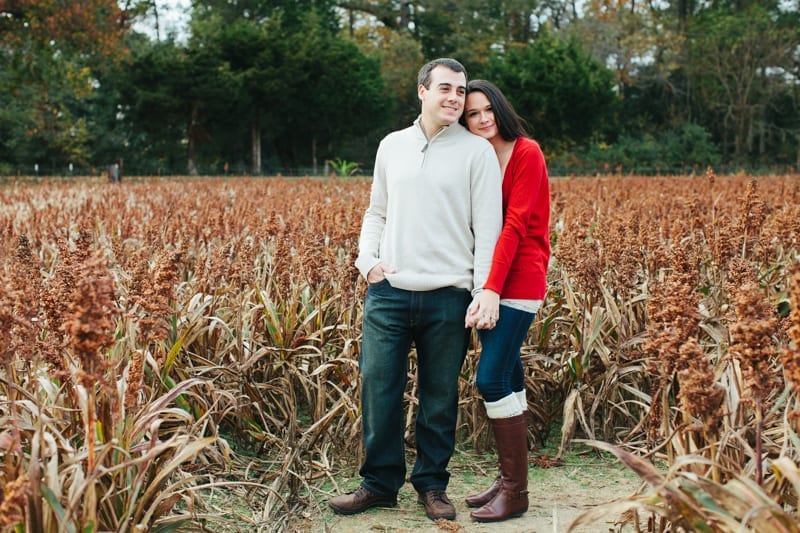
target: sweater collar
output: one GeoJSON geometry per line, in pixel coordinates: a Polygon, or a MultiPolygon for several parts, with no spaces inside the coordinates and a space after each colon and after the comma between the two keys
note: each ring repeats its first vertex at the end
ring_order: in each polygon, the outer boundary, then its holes
{"type": "Polygon", "coordinates": [[[453,127],[457,122],[451,124],[445,125],[435,134],[429,139],[428,138],[425,130],[421,121],[421,116],[420,114],[414,122],[418,129],[418,130],[426,140],[428,142],[429,142],[440,136],[446,135],[450,131],[457,129],[453,127]]]}

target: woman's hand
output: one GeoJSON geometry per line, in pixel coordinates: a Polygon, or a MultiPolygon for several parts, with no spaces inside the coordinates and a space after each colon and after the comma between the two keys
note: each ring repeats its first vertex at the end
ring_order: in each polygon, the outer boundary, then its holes
{"type": "Polygon", "coordinates": [[[465,327],[469,328],[474,327],[478,329],[493,329],[499,317],[499,294],[492,290],[488,289],[483,289],[474,299],[467,311],[465,319],[465,327]]]}

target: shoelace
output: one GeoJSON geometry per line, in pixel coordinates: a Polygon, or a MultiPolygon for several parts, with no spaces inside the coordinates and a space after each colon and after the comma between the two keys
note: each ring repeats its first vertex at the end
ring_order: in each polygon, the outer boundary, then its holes
{"type": "Polygon", "coordinates": [[[450,503],[446,495],[445,491],[439,491],[433,490],[435,491],[430,491],[430,496],[431,500],[436,501],[437,501],[448,504],[450,503]]]}

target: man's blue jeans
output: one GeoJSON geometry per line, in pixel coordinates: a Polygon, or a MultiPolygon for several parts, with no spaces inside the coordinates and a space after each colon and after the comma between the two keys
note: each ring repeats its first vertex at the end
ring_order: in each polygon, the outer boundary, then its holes
{"type": "Polygon", "coordinates": [[[479,338],[481,342],[481,351],[476,378],[476,384],[485,402],[494,402],[504,398],[514,392],[522,391],[524,387],[524,378],[520,355],[520,350],[535,316],[534,314],[509,307],[502,304],[499,309],[499,319],[495,327],[490,330],[478,330],[479,338]]]}
{"type": "Polygon", "coordinates": [[[365,451],[365,459],[360,471],[363,486],[372,493],[383,495],[396,494],[405,481],[404,432],[405,424],[403,402],[408,372],[408,355],[413,341],[417,354],[418,405],[415,427],[417,456],[410,479],[417,492],[446,489],[449,479],[447,467],[454,450],[457,415],[459,374],[464,360],[471,332],[464,327],[465,311],[471,300],[469,290],[448,287],[430,291],[410,291],[394,288],[385,280],[368,286],[365,304],[360,360],[362,416],[365,451]]]}

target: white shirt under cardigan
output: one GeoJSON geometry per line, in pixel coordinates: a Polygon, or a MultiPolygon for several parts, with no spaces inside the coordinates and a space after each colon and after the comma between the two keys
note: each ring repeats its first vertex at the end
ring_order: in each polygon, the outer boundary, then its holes
{"type": "Polygon", "coordinates": [[[381,262],[397,271],[385,276],[392,287],[414,291],[426,291],[451,286],[474,291],[482,287],[489,273],[494,247],[501,230],[502,220],[501,172],[494,149],[487,140],[472,134],[458,123],[443,128],[428,141],[418,118],[411,127],[388,134],[381,142],[377,152],[369,206],[365,214],[359,240],[359,254],[355,264],[365,278],[370,270],[381,262]]]}

